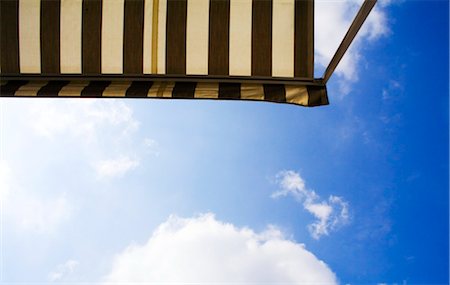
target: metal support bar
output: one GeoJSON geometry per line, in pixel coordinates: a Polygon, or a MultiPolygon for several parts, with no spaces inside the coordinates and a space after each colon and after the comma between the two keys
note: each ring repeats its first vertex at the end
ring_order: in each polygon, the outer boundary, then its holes
{"type": "Polygon", "coordinates": [[[326,84],[344,55],[350,45],[366,19],[378,0],[365,0],[357,14],[345,36],[329,64],[323,76],[323,82],[326,84]]]}

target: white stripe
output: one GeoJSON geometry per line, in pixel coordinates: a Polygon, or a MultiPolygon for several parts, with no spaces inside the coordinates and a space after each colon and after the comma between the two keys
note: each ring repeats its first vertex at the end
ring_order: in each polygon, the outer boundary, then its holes
{"type": "Polygon", "coordinates": [[[166,72],[166,64],[165,60],[166,54],[166,22],[167,4],[167,0],[159,0],[159,10],[158,17],[159,15],[158,24],[158,47],[157,54],[158,52],[157,73],[159,74],[165,74],[166,72]]]}
{"type": "Polygon", "coordinates": [[[173,90],[175,86],[175,82],[167,82],[167,84],[164,89],[163,92],[162,97],[166,97],[168,98],[172,97],[173,93],[173,90]]]}
{"type": "Polygon", "coordinates": [[[48,82],[46,81],[32,81],[21,87],[15,92],[14,96],[36,96],[39,90],[44,86],[48,84],[48,82]]]}
{"type": "Polygon", "coordinates": [[[164,83],[160,81],[157,81],[153,83],[147,94],[147,97],[158,97],[158,91],[161,87],[161,83],[162,84],[164,83]]]}
{"type": "Polygon", "coordinates": [[[20,73],[41,73],[40,37],[40,0],[19,0],[19,43],[20,73]]]}
{"type": "Polygon", "coordinates": [[[172,97],[172,94],[175,84],[174,82],[158,81],[156,81],[149,90],[147,96],[148,97],[172,97]]]}
{"type": "Polygon", "coordinates": [[[58,96],[80,96],[82,91],[89,83],[89,81],[72,81],[67,85],[65,86],[59,91],[58,96]]]}
{"type": "Polygon", "coordinates": [[[147,97],[158,97],[158,90],[160,86],[161,82],[162,81],[155,81],[154,83],[153,81],[152,88],[151,86],[149,90],[148,88],[147,97]]]}
{"type": "Polygon", "coordinates": [[[272,35],[272,76],[287,77],[294,77],[294,30],[295,0],[273,0],[272,35]]]}
{"type": "Polygon", "coordinates": [[[123,41],[124,9],[124,0],[110,0],[102,2],[102,22],[101,65],[102,73],[123,73],[123,41]]]}
{"type": "Polygon", "coordinates": [[[291,103],[300,104],[298,105],[308,106],[308,97],[309,97],[307,89],[305,86],[290,85],[286,85],[285,87],[286,93],[286,102],[291,103]]]}
{"type": "Polygon", "coordinates": [[[241,84],[241,99],[254,100],[264,100],[264,89],[262,84],[241,84]]]}
{"type": "Polygon", "coordinates": [[[105,89],[102,94],[103,97],[125,97],[127,91],[131,84],[131,82],[123,81],[116,81],[118,82],[114,82],[107,87],[105,89]]]}
{"type": "Polygon", "coordinates": [[[152,30],[153,14],[152,16],[153,10],[153,5],[154,1],[150,1],[146,0],[144,6],[145,4],[144,11],[144,20],[143,43],[143,74],[150,74],[152,66],[152,30]]]}
{"type": "Polygon", "coordinates": [[[252,24],[252,1],[244,0],[230,0],[230,17],[229,62],[229,75],[251,75],[251,46],[252,24]]]}
{"type": "Polygon", "coordinates": [[[186,41],[186,74],[192,74],[207,75],[208,71],[209,29],[209,0],[188,0],[187,5],[186,41]]]}
{"type": "Polygon", "coordinates": [[[201,82],[196,85],[195,93],[194,94],[194,98],[218,98],[219,84],[217,83],[213,83],[201,82]]]}
{"type": "Polygon", "coordinates": [[[61,0],[60,37],[60,63],[61,73],[82,73],[82,55],[81,57],[82,49],[81,45],[82,39],[82,0],[61,0]]]}

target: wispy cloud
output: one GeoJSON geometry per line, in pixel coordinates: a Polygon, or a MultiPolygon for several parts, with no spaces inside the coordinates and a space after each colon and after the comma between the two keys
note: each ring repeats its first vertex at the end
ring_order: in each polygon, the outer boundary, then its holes
{"type": "Polygon", "coordinates": [[[403,87],[402,84],[398,81],[394,80],[390,80],[386,87],[382,90],[382,98],[384,102],[386,102],[399,97],[399,93],[400,95],[403,91],[403,87]]]}
{"type": "Polygon", "coordinates": [[[158,142],[156,140],[149,138],[145,138],[143,142],[144,147],[146,152],[151,154],[155,156],[159,156],[159,149],[158,151],[159,146],[158,142]]]}
{"type": "Polygon", "coordinates": [[[133,170],[135,168],[139,165],[139,161],[130,157],[126,156],[122,156],[115,159],[108,159],[99,161],[94,164],[94,167],[96,171],[98,176],[102,178],[115,177],[120,177],[129,171],[133,170]]]}
{"type": "Polygon", "coordinates": [[[0,160],[0,200],[5,200],[7,196],[8,196],[10,191],[11,177],[11,170],[6,160],[0,160]]]}
{"type": "MultiPolygon", "coordinates": [[[[315,2],[315,26],[316,30],[315,37],[315,60],[319,70],[324,69],[329,63],[355,16],[363,0],[328,1],[322,0],[315,2]]],[[[382,37],[390,34],[386,12],[386,8],[393,1],[380,1],[369,16],[361,30],[337,68],[335,74],[338,78],[338,83],[342,95],[351,91],[351,83],[358,80],[358,70],[360,63],[363,59],[363,49],[367,42],[372,42],[382,37]]]]}
{"type": "Polygon", "coordinates": [[[125,136],[136,130],[139,126],[139,122],[134,118],[132,109],[124,103],[116,101],[98,100],[83,101],[77,100],[71,100],[58,103],[47,101],[43,103],[31,105],[29,113],[31,126],[36,134],[50,138],[60,135],[75,137],[81,138],[81,143],[91,143],[95,142],[100,134],[104,134],[109,131],[113,131],[121,136],[125,136]]]}
{"type": "Polygon", "coordinates": [[[304,209],[313,215],[317,220],[308,226],[308,229],[311,235],[314,239],[318,239],[324,235],[328,235],[331,231],[335,230],[338,226],[343,225],[349,222],[349,205],[343,198],[336,196],[330,195],[328,199],[320,201],[319,195],[313,190],[307,188],[304,180],[297,172],[291,171],[282,171],[277,176],[281,189],[275,192],[270,196],[274,198],[282,197],[290,195],[292,196],[303,205],[304,209]]]}
{"type": "Polygon", "coordinates": [[[73,211],[72,207],[64,195],[62,195],[56,198],[45,198],[30,194],[31,193],[16,193],[10,197],[12,198],[7,200],[6,207],[9,219],[11,219],[15,227],[23,231],[32,232],[40,234],[50,234],[55,232],[60,226],[71,218],[73,211]]]}
{"type": "Polygon", "coordinates": [[[59,145],[64,144],[70,145],[72,149],[76,149],[80,156],[85,157],[87,162],[96,172],[98,176],[104,179],[123,176],[139,166],[144,155],[159,155],[157,140],[148,138],[138,140],[140,121],[135,117],[132,106],[120,101],[112,100],[71,100],[57,102],[51,101],[45,101],[29,105],[27,125],[31,127],[32,133],[42,138],[48,142],[58,142],[59,145]]]}
{"type": "Polygon", "coordinates": [[[52,271],[48,276],[48,280],[52,282],[57,282],[62,281],[67,277],[73,273],[78,266],[79,262],[75,260],[69,259],[64,263],[60,264],[56,267],[55,271],[52,271]]]}
{"type": "Polygon", "coordinates": [[[9,223],[11,227],[22,232],[41,234],[53,234],[63,224],[69,220],[72,216],[74,209],[67,199],[65,194],[61,193],[53,197],[47,197],[36,192],[31,191],[23,187],[14,170],[5,160],[0,161],[0,189],[1,199],[6,212],[5,222],[9,223]]]}
{"type": "Polygon", "coordinates": [[[285,238],[282,233],[273,226],[260,233],[255,232],[249,228],[239,228],[231,224],[218,221],[213,214],[207,214],[187,219],[172,216],[158,227],[148,241],[142,245],[133,243],[117,255],[113,260],[111,271],[102,280],[108,283],[115,283],[146,282],[192,284],[230,283],[237,284],[279,284],[283,283],[296,284],[337,284],[337,280],[335,275],[324,262],[320,260],[303,245],[285,238]]]}

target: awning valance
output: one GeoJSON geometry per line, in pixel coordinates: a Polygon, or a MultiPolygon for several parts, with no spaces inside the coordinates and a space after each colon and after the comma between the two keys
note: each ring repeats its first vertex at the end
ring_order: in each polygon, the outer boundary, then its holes
{"type": "Polygon", "coordinates": [[[46,81],[42,80],[14,80],[1,82],[2,97],[63,97],[67,98],[74,97],[109,98],[155,98],[178,99],[209,99],[266,101],[270,102],[295,104],[305,106],[316,106],[328,104],[323,88],[314,86],[289,85],[279,84],[222,83],[200,82],[142,81],[110,81],[106,80],[98,81],[83,81],[77,80],[73,81],[61,80],[46,81]]]}

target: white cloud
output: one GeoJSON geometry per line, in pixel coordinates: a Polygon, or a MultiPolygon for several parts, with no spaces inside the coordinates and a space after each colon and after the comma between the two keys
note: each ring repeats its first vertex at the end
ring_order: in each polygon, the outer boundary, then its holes
{"type": "Polygon", "coordinates": [[[32,191],[25,189],[20,185],[20,181],[15,176],[13,170],[5,160],[0,161],[0,192],[5,210],[5,221],[10,222],[11,226],[18,230],[43,234],[53,233],[59,226],[70,219],[74,210],[64,194],[61,194],[54,198],[43,197],[32,191]]]}
{"type": "Polygon", "coordinates": [[[318,239],[322,236],[327,235],[341,225],[348,223],[349,217],[348,203],[340,197],[330,195],[328,199],[318,202],[320,198],[314,190],[307,189],[304,179],[297,173],[293,171],[282,171],[277,176],[281,189],[273,193],[270,197],[275,198],[291,195],[298,201],[302,203],[303,207],[316,218],[316,221],[307,226],[312,238],[318,239]]]}
{"type": "Polygon", "coordinates": [[[0,160],[0,200],[5,200],[7,197],[10,191],[11,177],[11,170],[6,160],[0,160]]]}
{"type": "Polygon", "coordinates": [[[153,139],[149,138],[145,138],[143,142],[143,144],[147,153],[149,153],[155,156],[159,156],[159,150],[158,152],[159,145],[157,141],[153,139]]]}
{"type": "Polygon", "coordinates": [[[46,101],[31,105],[29,115],[32,129],[39,135],[52,138],[56,135],[67,135],[81,138],[83,143],[90,143],[96,140],[100,131],[103,133],[109,128],[115,128],[120,130],[119,135],[126,135],[138,128],[139,122],[134,118],[132,109],[122,102],[110,100],[82,100],[76,99],[74,100],[68,100],[60,102],[46,101]]]}
{"type": "Polygon", "coordinates": [[[34,196],[29,193],[20,193],[20,192],[10,196],[6,203],[7,215],[15,227],[23,231],[27,231],[42,234],[47,234],[52,233],[60,226],[71,218],[73,209],[67,200],[64,195],[62,195],[56,198],[45,198],[34,196]]]}
{"type": "MultiPolygon", "coordinates": [[[[352,0],[330,1],[315,1],[315,59],[316,63],[319,67],[326,68],[338,47],[361,5],[364,0],[352,0]]],[[[358,80],[358,66],[362,58],[363,43],[375,40],[390,33],[387,20],[386,12],[386,8],[390,3],[390,1],[381,1],[372,11],[352,44],[335,71],[335,74],[339,79],[338,83],[341,93],[347,93],[351,90],[350,83],[358,80]]]]}
{"type": "Polygon", "coordinates": [[[70,144],[71,149],[76,148],[81,157],[85,156],[90,166],[94,168],[98,176],[102,178],[119,177],[139,166],[140,160],[135,158],[141,154],[146,153],[156,154],[156,140],[144,139],[144,144],[140,145],[136,142],[136,132],[139,128],[140,122],[135,118],[132,108],[123,102],[115,100],[81,100],[48,101],[39,102],[39,104],[29,104],[29,118],[27,122],[33,131],[37,135],[56,142],[60,145],[65,143],[70,144]]]}
{"type": "Polygon", "coordinates": [[[233,225],[216,220],[213,214],[206,214],[195,218],[185,219],[172,216],[165,222],[161,224],[145,244],[131,244],[114,258],[111,271],[102,280],[106,282],[156,282],[160,284],[168,282],[211,284],[211,283],[256,284],[268,283],[273,284],[287,283],[294,284],[337,284],[336,276],[325,263],[308,251],[303,244],[286,239],[280,231],[273,227],[269,227],[265,232],[257,233],[248,228],[239,228],[233,225]]]}
{"type": "Polygon", "coordinates": [[[127,156],[122,156],[115,159],[110,159],[98,161],[94,166],[97,173],[99,177],[118,177],[122,176],[129,171],[135,168],[139,165],[139,160],[131,158],[127,156]]]}
{"type": "Polygon", "coordinates": [[[53,272],[49,273],[48,278],[49,281],[54,282],[62,281],[65,278],[73,273],[78,265],[79,265],[79,262],[75,260],[70,259],[65,262],[66,263],[60,264],[59,264],[53,272]]]}
{"type": "Polygon", "coordinates": [[[348,207],[348,203],[342,200],[342,198],[334,196],[330,196],[328,201],[324,201],[320,203],[305,204],[305,208],[318,219],[315,222],[307,226],[313,238],[318,239],[323,235],[328,235],[330,231],[335,229],[339,225],[347,223],[349,219],[348,207]]]}
{"type": "Polygon", "coordinates": [[[157,146],[159,144],[153,139],[149,138],[145,138],[143,142],[145,146],[149,148],[153,148],[157,146]]]}

